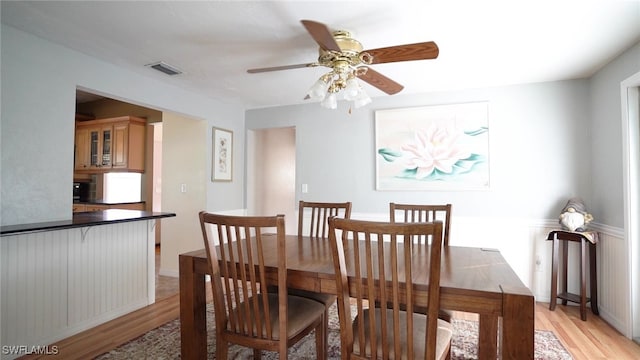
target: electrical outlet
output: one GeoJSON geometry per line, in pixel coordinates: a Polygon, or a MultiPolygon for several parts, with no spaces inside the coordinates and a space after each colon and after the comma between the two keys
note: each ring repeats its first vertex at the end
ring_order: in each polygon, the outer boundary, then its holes
{"type": "Polygon", "coordinates": [[[536,256],[535,265],[535,271],[538,272],[542,272],[542,259],[540,255],[538,255],[536,256]]]}

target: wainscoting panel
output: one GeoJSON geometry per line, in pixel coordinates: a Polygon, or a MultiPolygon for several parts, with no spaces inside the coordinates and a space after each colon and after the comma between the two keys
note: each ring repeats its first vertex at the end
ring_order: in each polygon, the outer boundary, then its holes
{"type": "Polygon", "coordinates": [[[132,303],[139,303],[146,304],[148,293],[147,281],[148,277],[148,251],[146,221],[124,223],[108,226],[97,226],[78,229],[74,231],[82,232],[81,236],[76,236],[70,241],[69,252],[69,324],[80,324],[102,315],[111,313],[132,303]]]}
{"type": "MultiPolygon", "coordinates": [[[[0,262],[1,296],[0,321],[1,327],[0,346],[44,346],[145,306],[154,301],[155,292],[155,239],[154,220],[120,223],[62,230],[4,236],[0,238],[0,262]]],[[[1,359],[12,359],[21,354],[0,354],[1,359]]]]}
{"type": "Polygon", "coordinates": [[[613,229],[609,227],[600,227],[598,230],[600,235],[600,239],[597,250],[598,254],[597,262],[598,266],[598,300],[600,316],[627,337],[631,337],[631,323],[629,278],[630,272],[628,252],[628,246],[622,230],[613,229]]]}
{"type": "Polygon", "coordinates": [[[33,345],[35,340],[45,338],[58,329],[66,327],[67,321],[67,253],[68,231],[55,231],[28,234],[17,236],[7,236],[0,238],[1,249],[0,258],[2,310],[1,308],[2,345],[33,345]]]}

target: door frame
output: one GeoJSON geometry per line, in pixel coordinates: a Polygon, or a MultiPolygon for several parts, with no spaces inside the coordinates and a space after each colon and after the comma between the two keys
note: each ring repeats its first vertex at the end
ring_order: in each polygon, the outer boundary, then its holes
{"type": "Polygon", "coordinates": [[[640,178],[640,71],[634,75],[621,82],[622,143],[623,147],[623,182],[624,216],[624,232],[628,247],[629,281],[630,296],[629,303],[629,316],[631,323],[626,335],[638,341],[640,335],[640,221],[638,221],[640,214],[640,189],[638,185],[640,178]]]}

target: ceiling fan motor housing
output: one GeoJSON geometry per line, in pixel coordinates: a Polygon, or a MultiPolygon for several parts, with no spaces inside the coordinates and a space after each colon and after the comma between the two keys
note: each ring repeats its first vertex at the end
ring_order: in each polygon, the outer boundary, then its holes
{"type": "Polygon", "coordinates": [[[359,56],[363,49],[362,43],[352,38],[350,32],[342,30],[338,31],[334,31],[333,36],[341,51],[340,53],[332,51],[327,51],[320,48],[318,62],[322,65],[329,67],[333,67],[335,61],[348,61],[351,66],[356,66],[362,62],[359,56]]]}

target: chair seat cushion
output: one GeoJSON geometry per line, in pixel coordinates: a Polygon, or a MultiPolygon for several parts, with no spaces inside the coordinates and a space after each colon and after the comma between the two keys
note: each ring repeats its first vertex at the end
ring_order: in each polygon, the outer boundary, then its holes
{"type": "MultiPolygon", "coordinates": [[[[287,314],[288,320],[287,337],[292,338],[301,332],[319,318],[319,316],[324,314],[325,306],[319,302],[302,297],[289,295],[287,298],[287,314]]],[[[262,294],[256,295],[259,297],[266,295],[268,296],[269,310],[273,335],[272,340],[279,340],[279,323],[278,318],[279,302],[278,295],[273,293],[262,294]]],[[[261,321],[263,330],[262,334],[266,334],[266,325],[261,321]]],[[[254,334],[256,331],[256,321],[252,321],[254,334]]],[[[262,308],[259,308],[260,318],[264,319],[262,312],[262,308]]],[[[251,317],[255,319],[253,308],[251,308],[251,317]]],[[[230,322],[227,320],[227,329],[230,330],[230,322]]],[[[234,309],[233,313],[237,318],[237,309],[234,309]]],[[[260,303],[263,300],[259,299],[260,303]]],[[[243,306],[243,302],[240,306],[243,306]]]]}
{"type": "MultiPolygon", "coordinates": [[[[414,337],[413,341],[415,358],[424,359],[425,350],[426,320],[426,315],[414,313],[413,318],[414,327],[413,331],[414,337]]],[[[452,325],[448,322],[438,319],[438,324],[436,354],[436,359],[445,359],[449,351],[452,335],[452,325]]],[[[407,350],[407,342],[406,321],[408,313],[400,311],[399,316],[401,349],[407,350]]],[[[394,341],[393,320],[393,310],[387,308],[387,331],[388,337],[387,342],[392,349],[394,341]]],[[[375,326],[377,339],[381,337],[381,308],[375,308],[375,314],[376,324],[375,326]]],[[[353,322],[354,345],[353,346],[354,351],[358,351],[359,347],[358,330],[358,315],[353,322]]],[[[362,314],[364,317],[364,326],[369,327],[369,312],[372,309],[365,309],[362,314]]],[[[381,353],[382,345],[378,340],[378,353],[381,353]]],[[[395,355],[392,351],[389,355],[389,359],[395,359],[395,355]]],[[[366,347],[367,356],[371,355],[370,349],[366,347]]],[[[406,359],[406,353],[403,353],[401,359],[406,359]]],[[[369,343],[368,339],[365,339],[365,343],[369,343]]]]}
{"type": "Polygon", "coordinates": [[[310,299],[317,301],[321,303],[326,307],[330,307],[336,301],[337,297],[336,295],[320,293],[316,292],[302,290],[296,289],[289,289],[288,294],[302,297],[310,299]]]}

